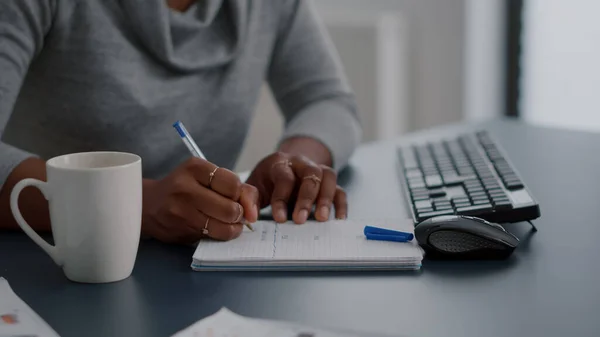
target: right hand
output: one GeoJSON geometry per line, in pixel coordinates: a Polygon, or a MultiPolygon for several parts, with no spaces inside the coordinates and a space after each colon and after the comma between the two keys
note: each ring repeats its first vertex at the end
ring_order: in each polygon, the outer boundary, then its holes
{"type": "Polygon", "coordinates": [[[207,161],[197,158],[191,158],[162,180],[145,180],[143,191],[143,217],[142,232],[161,241],[171,243],[191,244],[203,237],[209,237],[218,240],[230,240],[238,237],[243,229],[242,221],[255,222],[258,218],[258,193],[255,187],[242,183],[237,175],[229,170],[222,168],[217,168],[211,182],[210,176],[217,166],[207,161]],[[203,234],[206,225],[208,234],[203,234]]]}

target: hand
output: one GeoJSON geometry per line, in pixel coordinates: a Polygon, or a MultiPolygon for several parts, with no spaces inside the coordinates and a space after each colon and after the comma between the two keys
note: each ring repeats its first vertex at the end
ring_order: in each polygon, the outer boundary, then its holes
{"type": "Polygon", "coordinates": [[[288,220],[288,204],[295,202],[292,218],[296,224],[305,223],[314,205],[316,205],[315,219],[319,221],[325,221],[329,219],[332,206],[335,207],[335,218],[344,219],[347,215],[347,200],[345,192],[337,183],[337,176],[333,169],[324,165],[318,165],[303,156],[277,152],[263,159],[252,172],[246,183],[254,186],[258,189],[261,208],[271,205],[274,220],[281,223],[288,220]]]}
{"type": "Polygon", "coordinates": [[[244,218],[252,223],[258,219],[258,193],[255,187],[242,183],[237,175],[227,169],[219,168],[210,162],[196,158],[191,158],[162,180],[155,181],[149,180],[144,181],[143,195],[144,199],[143,212],[143,233],[165,242],[174,243],[194,243],[204,236],[219,240],[230,240],[239,236],[243,228],[242,222],[244,218]],[[214,175],[211,180],[212,171],[214,175]]]}

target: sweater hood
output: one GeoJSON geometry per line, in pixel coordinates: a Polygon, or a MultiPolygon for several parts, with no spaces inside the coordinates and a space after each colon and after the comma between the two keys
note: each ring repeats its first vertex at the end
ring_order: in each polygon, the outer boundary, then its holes
{"type": "Polygon", "coordinates": [[[132,27],[144,46],[156,59],[170,68],[179,71],[188,72],[225,65],[233,60],[241,48],[245,37],[243,33],[247,31],[248,17],[247,3],[243,1],[229,0],[198,0],[185,12],[178,12],[168,8],[166,0],[121,0],[122,7],[129,20],[132,27]]]}

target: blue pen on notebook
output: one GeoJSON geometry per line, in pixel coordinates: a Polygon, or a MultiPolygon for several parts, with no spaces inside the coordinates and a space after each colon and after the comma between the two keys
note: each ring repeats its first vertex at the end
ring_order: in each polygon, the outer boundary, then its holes
{"type": "Polygon", "coordinates": [[[365,226],[364,230],[364,234],[368,240],[390,241],[401,242],[407,242],[413,240],[414,236],[412,233],[410,233],[381,228],[370,226],[365,226]]]}
{"type": "MultiPolygon", "coordinates": [[[[181,121],[178,121],[173,124],[173,126],[177,131],[185,145],[193,156],[206,160],[206,158],[200,149],[187,130],[181,121]]],[[[248,223],[244,221],[245,226],[252,231],[254,231],[253,227],[248,223]]]]}

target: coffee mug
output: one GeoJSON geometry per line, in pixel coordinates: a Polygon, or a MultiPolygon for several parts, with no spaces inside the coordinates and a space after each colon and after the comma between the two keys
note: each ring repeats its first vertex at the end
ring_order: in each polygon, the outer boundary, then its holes
{"type": "Polygon", "coordinates": [[[142,170],[141,158],[135,154],[116,152],[87,152],[62,155],[46,161],[47,182],[34,179],[25,179],[17,183],[11,193],[10,204],[13,215],[19,225],[29,237],[43,249],[64,272],[67,278],[75,282],[92,283],[102,283],[120,281],[130,276],[136,260],[141,231],[142,203],[142,170]],[[54,245],[50,245],[29,226],[22,216],[18,207],[18,198],[21,191],[28,186],[38,187],[49,202],[50,216],[54,245]]]}

